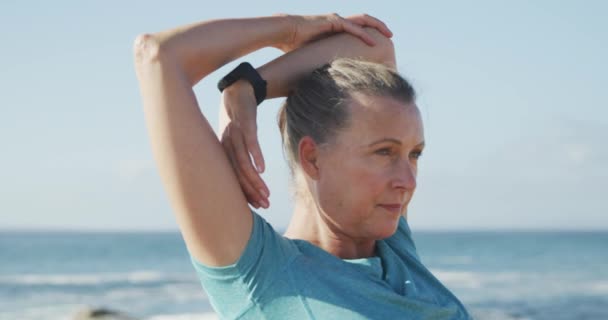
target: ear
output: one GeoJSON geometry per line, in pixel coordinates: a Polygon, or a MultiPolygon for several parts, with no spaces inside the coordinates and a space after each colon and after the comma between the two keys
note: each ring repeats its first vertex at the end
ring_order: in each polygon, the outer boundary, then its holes
{"type": "Polygon", "coordinates": [[[319,176],[318,155],[319,150],[317,145],[315,141],[309,136],[304,136],[300,141],[298,146],[299,160],[301,166],[304,172],[312,179],[317,180],[319,176]]]}

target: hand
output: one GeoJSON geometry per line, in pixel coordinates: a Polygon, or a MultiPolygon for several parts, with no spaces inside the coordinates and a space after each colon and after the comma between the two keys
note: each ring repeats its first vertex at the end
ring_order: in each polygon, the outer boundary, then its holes
{"type": "Polygon", "coordinates": [[[307,43],[323,38],[333,33],[346,32],[351,34],[359,38],[367,44],[371,46],[375,46],[375,41],[367,33],[363,27],[371,27],[376,29],[388,38],[392,37],[392,33],[382,21],[366,14],[357,15],[345,18],[335,14],[312,16],[301,16],[283,15],[291,20],[292,30],[286,42],[276,46],[285,52],[289,52],[302,46],[307,43]]]}
{"type": "Polygon", "coordinates": [[[240,80],[224,90],[222,97],[222,103],[230,120],[224,131],[221,140],[222,145],[229,159],[248,202],[257,209],[261,207],[269,208],[269,190],[260,175],[264,170],[264,162],[257,136],[257,105],[253,89],[247,81],[240,80]],[[252,156],[255,163],[256,170],[251,161],[252,156]]]}

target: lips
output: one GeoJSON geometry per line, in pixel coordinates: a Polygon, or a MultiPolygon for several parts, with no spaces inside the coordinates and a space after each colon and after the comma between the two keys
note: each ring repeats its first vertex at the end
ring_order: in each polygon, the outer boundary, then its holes
{"type": "Polygon", "coordinates": [[[384,209],[393,213],[401,213],[403,206],[400,204],[382,204],[377,206],[381,207],[384,208],[384,209]]]}

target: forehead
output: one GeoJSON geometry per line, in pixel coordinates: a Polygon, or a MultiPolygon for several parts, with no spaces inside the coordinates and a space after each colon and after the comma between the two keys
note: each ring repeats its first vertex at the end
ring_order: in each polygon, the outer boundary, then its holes
{"type": "Polygon", "coordinates": [[[342,136],[348,139],[352,145],[366,145],[379,139],[386,138],[396,139],[407,145],[416,145],[424,140],[423,127],[420,113],[415,104],[406,104],[390,97],[376,96],[370,96],[359,94],[354,94],[349,106],[349,125],[342,131],[342,136]]]}

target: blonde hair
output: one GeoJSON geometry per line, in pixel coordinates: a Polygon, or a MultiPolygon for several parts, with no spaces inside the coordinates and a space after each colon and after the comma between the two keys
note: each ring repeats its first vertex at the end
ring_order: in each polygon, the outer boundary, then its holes
{"type": "Polygon", "coordinates": [[[304,136],[309,136],[319,145],[328,144],[336,135],[337,131],[348,126],[349,112],[348,106],[351,95],[357,93],[373,96],[387,96],[408,104],[415,102],[415,92],[411,85],[394,70],[384,65],[360,60],[341,58],[314,70],[311,74],[300,81],[296,87],[289,95],[279,111],[278,121],[284,148],[293,178],[298,181],[298,177],[294,177],[299,159],[298,148],[299,142],[304,136]]]}

